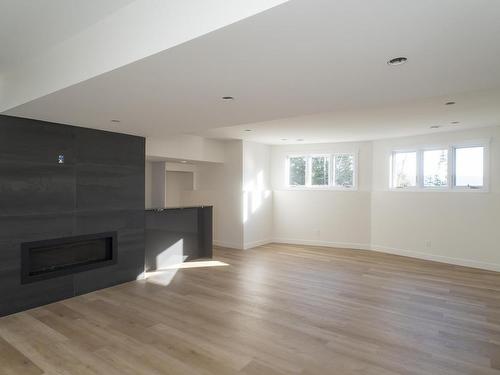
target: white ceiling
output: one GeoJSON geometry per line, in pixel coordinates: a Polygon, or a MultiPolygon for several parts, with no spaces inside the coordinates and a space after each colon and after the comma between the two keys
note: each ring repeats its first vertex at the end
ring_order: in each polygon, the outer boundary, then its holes
{"type": "Polygon", "coordinates": [[[86,28],[120,8],[135,0],[35,0],[0,0],[0,72],[8,69],[26,61],[86,28]]]}
{"type": "Polygon", "coordinates": [[[359,108],[336,111],[250,124],[219,128],[206,131],[202,136],[218,139],[243,139],[256,142],[271,144],[330,143],[336,142],[363,141],[469,129],[500,125],[500,89],[470,92],[403,102],[389,106],[359,108]],[[444,105],[450,100],[455,101],[456,105],[444,105]],[[439,126],[439,129],[431,129],[430,126],[439,126]]]}
{"type": "MultiPolygon", "coordinates": [[[[102,18],[75,34],[63,27],[58,17],[66,18],[68,9],[62,6],[60,15],[56,6],[48,6],[51,17],[44,17],[30,24],[28,17],[23,17],[23,9],[27,8],[21,0],[18,5],[12,4],[7,10],[16,9],[19,16],[14,18],[28,31],[14,35],[14,45],[27,46],[37,45],[40,38],[33,34],[39,33],[44,34],[44,26],[49,30],[58,31],[52,33],[60,41],[48,47],[45,42],[40,51],[34,53],[33,57],[0,72],[0,113],[15,107],[146,58],[283,3],[288,0],[201,0],[135,0],[108,15],[102,14],[102,18]]],[[[103,4],[108,6],[115,0],[102,0],[103,4]]],[[[8,55],[9,51],[0,49],[0,54],[8,55]]],[[[49,0],[35,3],[51,4],[49,0]]],[[[4,8],[0,8],[0,13],[5,12],[4,8]]],[[[87,15],[83,12],[82,19],[87,15]]],[[[102,5],[93,3],[97,7],[102,5]]]]}
{"type": "Polygon", "coordinates": [[[281,138],[302,138],[312,142],[369,139],[416,134],[429,131],[432,124],[446,125],[451,121],[461,121],[464,126],[500,125],[499,97],[500,67],[500,0],[292,0],[282,5],[160,53],[9,110],[7,114],[160,138],[179,133],[191,133],[227,138],[245,138],[270,143],[282,143],[281,138]],[[409,63],[390,68],[385,61],[395,56],[408,56],[409,63]],[[252,133],[241,132],[240,124],[251,124],[252,133]],[[449,99],[458,101],[452,108],[444,107],[443,102],[449,99]],[[231,94],[236,100],[224,103],[220,97],[231,94]],[[120,119],[120,124],[110,123],[111,119],[120,119]],[[217,128],[237,126],[234,130],[217,128]]]}

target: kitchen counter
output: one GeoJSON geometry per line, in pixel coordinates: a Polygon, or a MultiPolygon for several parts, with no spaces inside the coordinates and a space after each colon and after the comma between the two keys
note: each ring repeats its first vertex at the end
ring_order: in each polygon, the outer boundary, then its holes
{"type": "Polygon", "coordinates": [[[191,209],[202,209],[208,207],[214,207],[210,205],[203,206],[205,205],[200,205],[202,206],[177,206],[161,208],[153,208],[147,209],[144,211],[151,212],[160,212],[168,210],[172,210],[191,209]]]}

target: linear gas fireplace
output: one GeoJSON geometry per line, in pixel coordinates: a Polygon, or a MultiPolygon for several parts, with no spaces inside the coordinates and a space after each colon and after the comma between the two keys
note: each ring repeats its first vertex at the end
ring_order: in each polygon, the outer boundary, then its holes
{"type": "Polygon", "coordinates": [[[22,243],[21,248],[22,252],[21,257],[21,282],[24,284],[51,278],[80,272],[117,263],[117,236],[116,232],[101,233],[63,238],[22,243]]]}

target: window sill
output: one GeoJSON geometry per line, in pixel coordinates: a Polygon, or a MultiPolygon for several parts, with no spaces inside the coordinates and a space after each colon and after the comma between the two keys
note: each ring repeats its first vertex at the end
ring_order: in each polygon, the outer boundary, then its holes
{"type": "Polygon", "coordinates": [[[306,186],[302,187],[285,187],[279,190],[288,191],[334,191],[349,192],[353,192],[358,191],[358,187],[347,188],[330,186],[326,187],[319,187],[306,186]]]}
{"type": "Polygon", "coordinates": [[[400,189],[390,188],[384,191],[391,192],[414,193],[489,193],[489,190],[485,188],[479,189],[456,188],[452,189],[448,188],[402,188],[400,189]]]}

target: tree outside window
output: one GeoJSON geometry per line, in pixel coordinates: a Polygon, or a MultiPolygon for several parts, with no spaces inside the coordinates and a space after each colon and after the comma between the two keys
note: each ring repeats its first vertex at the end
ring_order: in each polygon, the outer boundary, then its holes
{"type": "Polygon", "coordinates": [[[327,186],[329,183],[329,156],[316,156],[311,158],[311,185],[318,186],[327,186]]]}
{"type": "Polygon", "coordinates": [[[289,157],[289,184],[292,186],[302,186],[306,185],[306,173],[307,161],[306,157],[299,156],[301,157],[289,157]]]}
{"type": "Polygon", "coordinates": [[[321,154],[289,155],[287,158],[287,166],[286,185],[292,187],[324,188],[328,187],[344,189],[354,189],[355,185],[356,161],[354,153],[338,153],[334,154],[321,154]]]}
{"type": "Polygon", "coordinates": [[[353,155],[347,154],[335,155],[335,185],[339,186],[348,187],[352,187],[354,183],[354,164],[353,155]]]}

